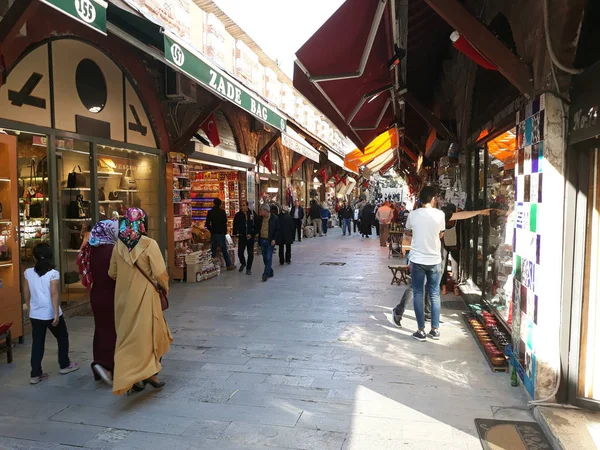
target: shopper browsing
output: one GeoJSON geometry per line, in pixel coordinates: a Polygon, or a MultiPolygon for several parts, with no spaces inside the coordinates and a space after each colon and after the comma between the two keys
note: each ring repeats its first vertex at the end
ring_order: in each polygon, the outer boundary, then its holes
{"type": "Polygon", "coordinates": [[[412,230],[412,239],[410,256],[411,276],[414,295],[414,308],[419,330],[413,334],[414,338],[420,341],[425,341],[427,336],[425,330],[424,303],[423,299],[425,282],[427,282],[431,302],[432,314],[432,325],[429,337],[436,340],[440,338],[439,326],[440,320],[440,282],[442,274],[441,241],[445,228],[445,216],[443,212],[436,208],[436,192],[435,188],[428,186],[421,190],[419,198],[421,207],[411,212],[408,217],[406,227],[412,230]]]}
{"type": "Polygon", "coordinates": [[[313,199],[310,204],[309,215],[312,225],[314,227],[315,237],[318,233],[321,238],[322,236],[322,227],[321,208],[318,202],[313,199]]]}
{"type": "Polygon", "coordinates": [[[30,384],[37,384],[50,376],[42,370],[42,362],[44,354],[46,332],[48,328],[57,340],[60,374],[67,374],[79,369],[79,365],[75,362],[71,362],[69,358],[69,343],[67,327],[59,303],[60,273],[54,269],[52,248],[47,243],[39,243],[33,251],[36,262],[35,267],[25,270],[23,287],[24,293],[24,299],[30,314],[30,319],[32,330],[32,340],[31,363],[30,384]]]}
{"type": "Polygon", "coordinates": [[[350,236],[352,232],[351,227],[351,223],[353,215],[353,211],[351,207],[344,202],[342,207],[339,212],[342,219],[342,224],[343,234],[345,237],[347,231],[350,236]]]}
{"type": "Polygon", "coordinates": [[[246,268],[246,274],[250,276],[254,257],[254,250],[255,238],[254,240],[255,229],[256,213],[249,209],[249,203],[244,199],[241,203],[241,210],[235,215],[233,225],[233,232],[238,238],[238,255],[240,263],[240,267],[239,272],[243,272],[246,268]],[[246,250],[248,255],[247,261],[245,255],[246,250]]]}
{"type": "Polygon", "coordinates": [[[222,202],[218,197],[213,200],[214,206],[208,213],[206,220],[206,227],[211,233],[211,249],[212,257],[216,259],[217,253],[217,245],[221,249],[226,265],[228,271],[235,270],[236,266],[232,264],[228,254],[226,241],[227,227],[227,216],[225,211],[221,208],[222,202]]]}

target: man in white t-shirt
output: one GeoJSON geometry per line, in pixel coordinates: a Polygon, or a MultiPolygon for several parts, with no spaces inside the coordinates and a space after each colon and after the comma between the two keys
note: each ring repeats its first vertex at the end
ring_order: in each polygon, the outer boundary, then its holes
{"type": "Polygon", "coordinates": [[[412,240],[410,254],[411,276],[414,295],[414,308],[419,330],[413,334],[414,338],[420,341],[425,341],[427,337],[425,330],[424,303],[423,299],[425,282],[427,282],[431,304],[432,314],[432,327],[428,337],[436,340],[440,339],[439,325],[440,317],[440,283],[442,274],[441,241],[445,227],[445,214],[440,210],[436,208],[436,188],[427,185],[421,191],[419,196],[421,207],[411,212],[408,217],[405,227],[412,230],[412,240]]]}

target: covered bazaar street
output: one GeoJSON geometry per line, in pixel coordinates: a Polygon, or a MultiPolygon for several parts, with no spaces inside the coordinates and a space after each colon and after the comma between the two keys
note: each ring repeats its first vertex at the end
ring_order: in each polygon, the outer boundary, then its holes
{"type": "MultiPolygon", "coordinates": [[[[410,337],[416,326],[412,309],[408,311],[401,330],[392,325],[391,308],[398,302],[405,287],[390,286],[387,249],[380,249],[377,239],[361,240],[359,236],[343,237],[337,227],[327,237],[310,239],[293,246],[293,265],[275,268],[275,277],[264,284],[259,280],[263,261],[257,260],[252,278],[234,271],[202,284],[173,284],[167,318],[176,341],[164,361],[163,379],[169,384],[161,391],[146,390],[128,397],[114,397],[108,387],[95,382],[89,367],[92,355],[93,318],[79,316],[68,320],[73,358],[79,361],[83,369],[63,377],[54,363],[55,341],[48,338],[45,365],[51,379],[29,387],[29,338],[17,348],[14,365],[0,364],[0,397],[2,401],[0,431],[2,449],[252,449],[430,449],[481,449],[473,421],[477,418],[531,420],[522,388],[511,388],[509,373],[493,374],[455,309],[442,308],[442,341],[421,343],[410,337]],[[346,265],[321,265],[325,262],[340,262],[346,265]]],[[[450,295],[443,298],[443,304],[460,298],[450,295]]]]}

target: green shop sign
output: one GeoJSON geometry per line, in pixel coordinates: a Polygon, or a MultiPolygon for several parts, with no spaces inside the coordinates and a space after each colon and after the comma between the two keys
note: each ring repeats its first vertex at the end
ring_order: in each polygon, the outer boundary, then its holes
{"type": "Polygon", "coordinates": [[[63,13],[101,33],[106,34],[106,13],[107,3],[101,0],[41,0],[41,2],[63,13]]]}
{"type": "Polygon", "coordinates": [[[166,59],[192,78],[217,95],[234,103],[263,122],[283,131],[287,128],[285,119],[264,103],[246,90],[237,82],[217,68],[210,65],[191,52],[183,46],[165,34],[164,36],[165,54],[166,59]]]}

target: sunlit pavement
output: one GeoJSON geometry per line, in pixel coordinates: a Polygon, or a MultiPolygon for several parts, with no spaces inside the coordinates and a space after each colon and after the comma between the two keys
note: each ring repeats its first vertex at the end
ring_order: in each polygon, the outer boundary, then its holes
{"type": "Polygon", "coordinates": [[[412,310],[408,310],[400,330],[391,322],[391,308],[398,302],[405,287],[390,286],[387,251],[379,247],[378,239],[362,240],[358,236],[343,237],[338,227],[325,237],[309,239],[293,245],[291,266],[279,266],[275,257],[275,277],[261,283],[262,259],[257,257],[251,278],[233,271],[201,284],[177,284],[172,287],[167,318],[176,341],[163,361],[162,378],[169,383],[161,392],[149,388],[130,397],[113,397],[109,388],[95,382],[90,371],[93,327],[91,316],[68,319],[72,358],[80,362],[82,370],[63,377],[57,373],[55,344],[49,335],[44,366],[52,378],[36,386],[28,385],[29,340],[17,349],[14,365],[0,364],[0,448],[5,449],[272,449],[481,449],[472,420],[479,418],[532,420],[521,388],[510,387],[508,374],[493,374],[461,320],[458,311],[443,309],[442,341],[421,343],[409,337],[416,327],[412,310]],[[344,266],[320,265],[324,262],[344,262],[344,266]]]}

